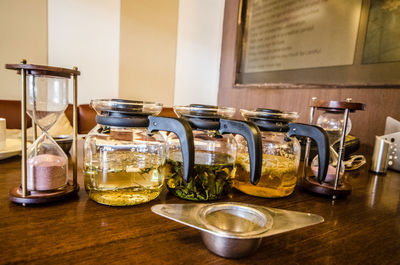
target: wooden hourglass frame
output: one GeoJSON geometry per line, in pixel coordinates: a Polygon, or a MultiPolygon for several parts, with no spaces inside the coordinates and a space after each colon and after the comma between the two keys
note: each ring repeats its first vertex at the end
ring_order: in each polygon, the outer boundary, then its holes
{"type": "MultiPolygon", "coordinates": [[[[77,134],[78,130],[77,97],[77,77],[80,73],[77,67],[70,69],[39,65],[27,64],[26,60],[22,60],[20,64],[6,64],[6,69],[15,70],[21,77],[21,140],[22,144],[21,149],[21,185],[17,187],[12,188],[9,193],[9,197],[12,202],[18,203],[24,205],[45,203],[62,200],[76,195],[79,190],[79,186],[77,182],[77,134]],[[73,90],[73,132],[72,157],[73,173],[72,184],[68,179],[68,172],[66,172],[66,185],[56,189],[44,190],[32,190],[28,189],[27,164],[27,86],[27,79],[28,75],[70,79],[72,76],[73,90]]],[[[34,119],[32,119],[33,136],[33,140],[36,141],[36,125],[34,119]]],[[[66,162],[68,167],[68,157],[66,162]]]]}
{"type": "Polygon", "coordinates": [[[313,177],[308,177],[308,168],[311,143],[310,138],[307,138],[305,153],[303,178],[302,185],[304,189],[318,194],[332,196],[333,199],[351,194],[352,189],[350,184],[346,182],[342,183],[339,183],[340,173],[341,167],[343,166],[344,152],[344,146],[349,116],[350,112],[354,112],[357,110],[365,110],[365,104],[352,102],[352,98],[347,98],[345,102],[337,101],[333,101],[319,100],[315,97],[313,97],[310,106],[310,124],[314,124],[314,115],[316,110],[331,111],[329,112],[343,113],[343,126],[340,141],[338,159],[336,169],[335,178],[333,184],[324,182],[320,183],[313,177]]]}

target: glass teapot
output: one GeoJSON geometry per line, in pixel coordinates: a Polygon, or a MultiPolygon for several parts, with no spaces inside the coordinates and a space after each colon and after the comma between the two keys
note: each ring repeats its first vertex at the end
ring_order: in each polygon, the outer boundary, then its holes
{"type": "Polygon", "coordinates": [[[247,153],[249,157],[250,164],[248,177],[250,182],[254,184],[258,182],[260,175],[262,153],[261,146],[261,137],[259,129],[252,122],[238,121],[229,119],[235,112],[234,108],[221,107],[206,105],[192,104],[188,106],[174,106],[174,110],[178,116],[184,118],[189,122],[193,129],[195,153],[195,161],[192,178],[185,181],[182,170],[181,146],[174,135],[168,136],[168,154],[166,170],[166,185],[171,192],[180,198],[195,201],[206,201],[220,199],[230,190],[232,182],[236,169],[235,163],[236,159],[237,145],[233,133],[242,135],[247,142],[249,149],[247,153]]]}
{"type": "Polygon", "coordinates": [[[175,133],[182,147],[181,149],[183,160],[183,174],[186,180],[192,171],[194,157],[193,136],[189,122],[180,119],[152,116],[160,113],[162,109],[162,104],[152,102],[132,101],[116,99],[100,99],[91,101],[91,105],[97,113],[96,120],[97,124],[88,135],[85,141],[84,153],[84,176],[85,188],[90,198],[99,203],[108,205],[119,206],[133,205],[147,202],[156,198],[162,190],[164,179],[164,167],[166,156],[166,138],[157,131],[167,131],[175,133]]]}
{"type": "Polygon", "coordinates": [[[236,136],[238,142],[237,169],[233,187],[247,194],[261,197],[272,198],[284,197],[289,195],[293,192],[297,182],[297,172],[301,155],[299,141],[294,136],[306,136],[311,138],[318,144],[319,161],[321,166],[318,173],[319,180],[322,181],[325,177],[329,159],[329,149],[328,138],[324,130],[316,126],[297,123],[293,123],[298,117],[297,112],[285,112],[271,109],[258,108],[254,110],[248,110],[242,109],[241,113],[247,121],[252,121],[261,129],[263,156],[261,177],[258,185],[252,185],[248,180],[249,172],[249,166],[246,142],[241,136],[236,136]]]}

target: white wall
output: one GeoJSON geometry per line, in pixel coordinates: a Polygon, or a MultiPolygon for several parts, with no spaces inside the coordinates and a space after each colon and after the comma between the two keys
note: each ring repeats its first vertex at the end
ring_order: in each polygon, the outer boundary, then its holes
{"type": "Polygon", "coordinates": [[[218,92],[221,49],[224,8],[225,0],[180,0],[179,4],[178,27],[177,52],[175,76],[175,89],[174,104],[178,105],[194,103],[211,104],[216,105],[218,92]]]}
{"type": "Polygon", "coordinates": [[[174,85],[178,14],[178,0],[141,0],[137,1],[127,0],[121,0],[120,47],[119,96],[122,98],[149,101],[154,101],[162,103],[166,106],[172,106],[174,101],[174,85]]]}
{"type": "Polygon", "coordinates": [[[22,59],[26,59],[29,64],[38,64],[47,65],[47,0],[37,0],[33,1],[29,0],[0,0],[0,100],[20,100],[21,96],[20,82],[20,76],[14,71],[5,69],[5,64],[19,64],[22,59]]]}
{"type": "Polygon", "coordinates": [[[119,55],[120,13],[120,0],[48,0],[48,61],[49,65],[61,67],[70,68],[77,66],[81,72],[81,76],[78,79],[78,103],[81,104],[89,103],[90,99],[97,98],[118,98],[119,55]]]}
{"type": "MultiPolygon", "coordinates": [[[[126,40],[120,34],[121,4],[121,0],[47,0],[25,1],[0,0],[1,39],[0,44],[0,66],[6,63],[17,63],[23,58],[27,59],[28,63],[49,65],[70,68],[77,65],[82,74],[79,78],[79,104],[87,103],[94,98],[102,98],[131,97],[128,86],[123,89],[119,88],[120,68],[120,41],[126,40]]],[[[164,105],[197,103],[216,104],[218,88],[224,5],[224,0],[179,0],[179,14],[174,13],[173,7],[168,6],[169,22],[169,31],[163,30],[161,38],[158,34],[149,35],[148,31],[139,31],[132,36],[127,32],[129,39],[145,39],[149,42],[168,44],[168,50],[162,51],[168,60],[161,68],[159,61],[150,58],[132,59],[138,66],[144,65],[147,72],[143,82],[156,76],[159,84],[170,84],[162,92],[149,88],[148,84],[142,86],[148,99],[163,101],[164,105]],[[154,75],[154,69],[160,69],[165,75],[154,75]],[[176,32],[172,30],[174,23],[178,23],[176,32]]],[[[20,99],[19,79],[13,71],[9,71],[2,68],[0,72],[0,99],[20,99]]],[[[155,8],[159,7],[154,0],[152,5],[140,3],[143,7],[140,12],[147,12],[151,15],[155,8]]],[[[137,24],[138,15],[127,9],[127,12],[136,19],[127,22],[137,24]]],[[[176,0],[170,0],[177,8],[176,0]]],[[[166,86],[158,85],[161,89],[166,86]]],[[[163,0],[157,0],[164,4],[163,0]]]]}

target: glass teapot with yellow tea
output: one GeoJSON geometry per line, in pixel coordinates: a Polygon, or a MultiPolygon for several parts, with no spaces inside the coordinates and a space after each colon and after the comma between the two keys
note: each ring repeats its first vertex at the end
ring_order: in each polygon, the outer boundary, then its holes
{"type": "Polygon", "coordinates": [[[132,101],[117,99],[91,100],[91,105],[97,113],[96,119],[97,124],[88,135],[85,141],[84,154],[84,176],[85,188],[90,198],[99,203],[108,205],[119,206],[133,205],[147,202],[158,197],[162,189],[165,175],[166,148],[166,138],[157,131],[172,131],[181,145],[180,154],[182,158],[182,174],[186,180],[191,173],[194,159],[193,136],[189,123],[183,119],[152,116],[159,114],[162,109],[162,104],[152,102],[132,101]]]}
{"type": "Polygon", "coordinates": [[[328,137],[325,131],[319,127],[311,125],[302,124],[293,122],[298,118],[297,112],[284,112],[277,110],[259,108],[252,110],[241,109],[241,115],[248,121],[252,121],[261,129],[263,154],[261,176],[259,183],[253,186],[248,180],[250,170],[246,142],[240,135],[236,136],[238,144],[237,169],[233,184],[235,188],[247,194],[261,197],[272,198],[284,197],[293,193],[297,182],[297,173],[301,154],[299,141],[294,136],[306,136],[311,138],[318,144],[319,161],[321,166],[318,172],[318,178],[322,180],[325,178],[329,159],[329,150],[328,137]]]}

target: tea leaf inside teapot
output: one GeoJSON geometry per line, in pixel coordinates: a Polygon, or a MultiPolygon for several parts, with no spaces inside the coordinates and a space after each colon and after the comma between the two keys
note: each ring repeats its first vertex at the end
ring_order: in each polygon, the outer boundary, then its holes
{"type": "MultiPolygon", "coordinates": [[[[183,165],[181,161],[167,159],[166,164],[166,183],[169,190],[179,197],[187,200],[200,201],[204,201],[220,199],[223,196],[229,191],[234,173],[234,163],[224,163],[224,161],[229,161],[229,155],[221,153],[208,153],[212,156],[214,164],[209,165],[207,164],[200,164],[196,163],[194,167],[194,172],[192,177],[186,184],[183,179],[183,165]]],[[[204,154],[203,157],[199,158],[200,162],[205,162],[204,154]]]]}

